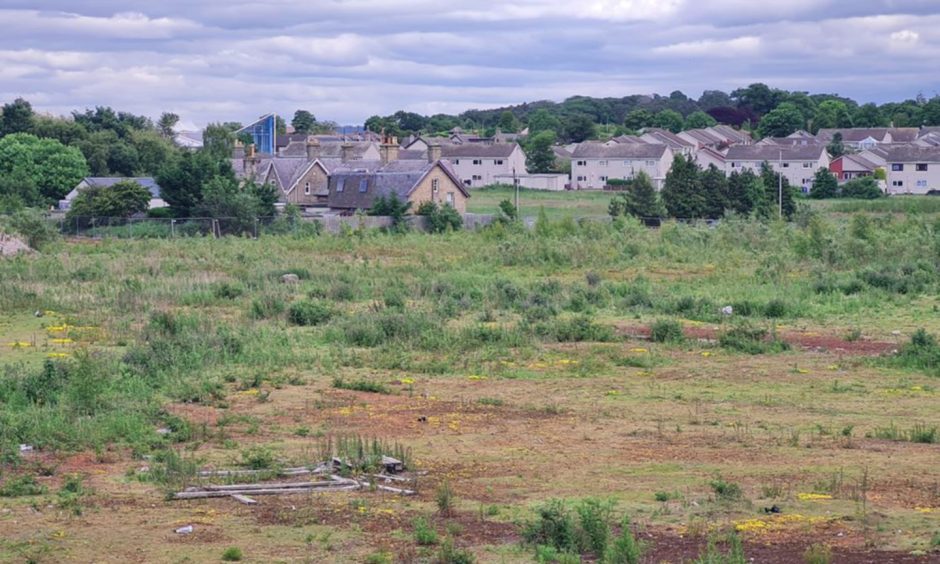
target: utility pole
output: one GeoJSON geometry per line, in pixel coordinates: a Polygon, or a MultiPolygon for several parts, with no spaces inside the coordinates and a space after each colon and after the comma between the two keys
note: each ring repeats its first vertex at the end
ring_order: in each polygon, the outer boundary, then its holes
{"type": "Polygon", "coordinates": [[[782,148],[780,148],[779,153],[778,190],[778,210],[779,218],[782,219],[782,207],[783,179],[782,152],[782,148]]]}
{"type": "Polygon", "coordinates": [[[516,217],[519,218],[520,216],[519,201],[519,182],[516,175],[516,170],[513,166],[513,182],[515,194],[515,201],[516,217]]]}

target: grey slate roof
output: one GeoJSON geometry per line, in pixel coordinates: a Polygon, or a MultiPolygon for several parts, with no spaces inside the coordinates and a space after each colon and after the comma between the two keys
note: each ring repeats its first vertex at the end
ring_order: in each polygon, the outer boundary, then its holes
{"type": "Polygon", "coordinates": [[[119,182],[126,181],[131,181],[135,182],[148,190],[153,198],[160,198],[160,187],[152,177],[87,177],[82,180],[90,187],[102,188],[111,186],[119,182]]]}
{"type": "Polygon", "coordinates": [[[366,168],[342,170],[331,174],[329,182],[329,207],[337,209],[371,209],[374,200],[380,196],[386,197],[394,193],[401,200],[407,200],[420,182],[433,168],[440,165],[451,178],[455,185],[466,197],[470,196],[446,160],[433,163],[425,161],[403,161],[399,160],[373,169],[366,168]],[[337,190],[342,184],[343,190],[337,190]]]}
{"type": "Polygon", "coordinates": [[[815,145],[780,146],[768,145],[735,145],[730,147],[724,157],[729,161],[777,161],[781,159],[789,161],[806,161],[819,159],[825,149],[823,145],[815,145]]]}
{"type": "Polygon", "coordinates": [[[842,132],[843,142],[856,143],[870,137],[879,142],[884,142],[889,133],[891,136],[891,142],[896,143],[908,143],[914,141],[917,137],[920,131],[916,128],[835,128],[831,129],[820,129],[817,134],[817,138],[829,143],[836,132],[842,132]]]}
{"type": "Polygon", "coordinates": [[[578,145],[572,153],[572,159],[578,159],[582,158],[589,159],[661,159],[668,147],[663,144],[617,144],[609,146],[594,142],[585,142],[578,145]]]}
{"type": "Polygon", "coordinates": [[[933,162],[933,163],[940,162],[940,147],[931,147],[927,148],[909,145],[893,147],[888,149],[885,158],[888,163],[901,163],[912,162],[916,163],[933,162]]]}
{"type": "Polygon", "coordinates": [[[650,128],[644,131],[644,135],[650,135],[659,141],[659,142],[668,146],[674,150],[680,150],[692,148],[693,144],[670,131],[658,128],[650,128]]]}

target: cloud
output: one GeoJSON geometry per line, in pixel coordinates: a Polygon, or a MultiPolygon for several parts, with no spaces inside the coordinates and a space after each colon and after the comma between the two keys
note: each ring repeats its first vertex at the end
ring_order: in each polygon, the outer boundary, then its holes
{"type": "Polygon", "coordinates": [[[61,113],[101,104],[152,116],[172,110],[194,124],[223,120],[246,121],[270,110],[289,115],[297,108],[311,109],[319,118],[359,124],[371,114],[386,114],[402,109],[424,113],[452,112],[575,95],[615,96],[681,90],[694,97],[704,89],[731,89],[761,80],[776,87],[842,93],[864,101],[898,99],[934,91],[940,66],[940,7],[932,0],[802,0],[756,3],[751,0],[475,0],[201,0],[82,0],[4,0],[0,21],[13,22],[0,37],[0,101],[25,95],[41,110],[61,113]]]}

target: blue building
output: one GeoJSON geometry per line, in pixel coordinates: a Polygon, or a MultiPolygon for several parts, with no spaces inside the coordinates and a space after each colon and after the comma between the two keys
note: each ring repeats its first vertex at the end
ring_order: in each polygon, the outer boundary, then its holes
{"type": "Polygon", "coordinates": [[[276,115],[272,113],[264,116],[260,118],[255,122],[237,131],[236,134],[248,133],[252,136],[258,153],[273,155],[276,151],[275,143],[276,141],[276,115]]]}

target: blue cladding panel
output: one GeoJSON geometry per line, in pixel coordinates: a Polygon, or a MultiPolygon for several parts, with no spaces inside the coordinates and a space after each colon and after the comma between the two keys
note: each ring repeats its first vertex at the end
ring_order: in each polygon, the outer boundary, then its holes
{"type": "Polygon", "coordinates": [[[240,130],[251,134],[257,149],[259,153],[275,154],[276,124],[276,117],[272,114],[240,130]]]}

